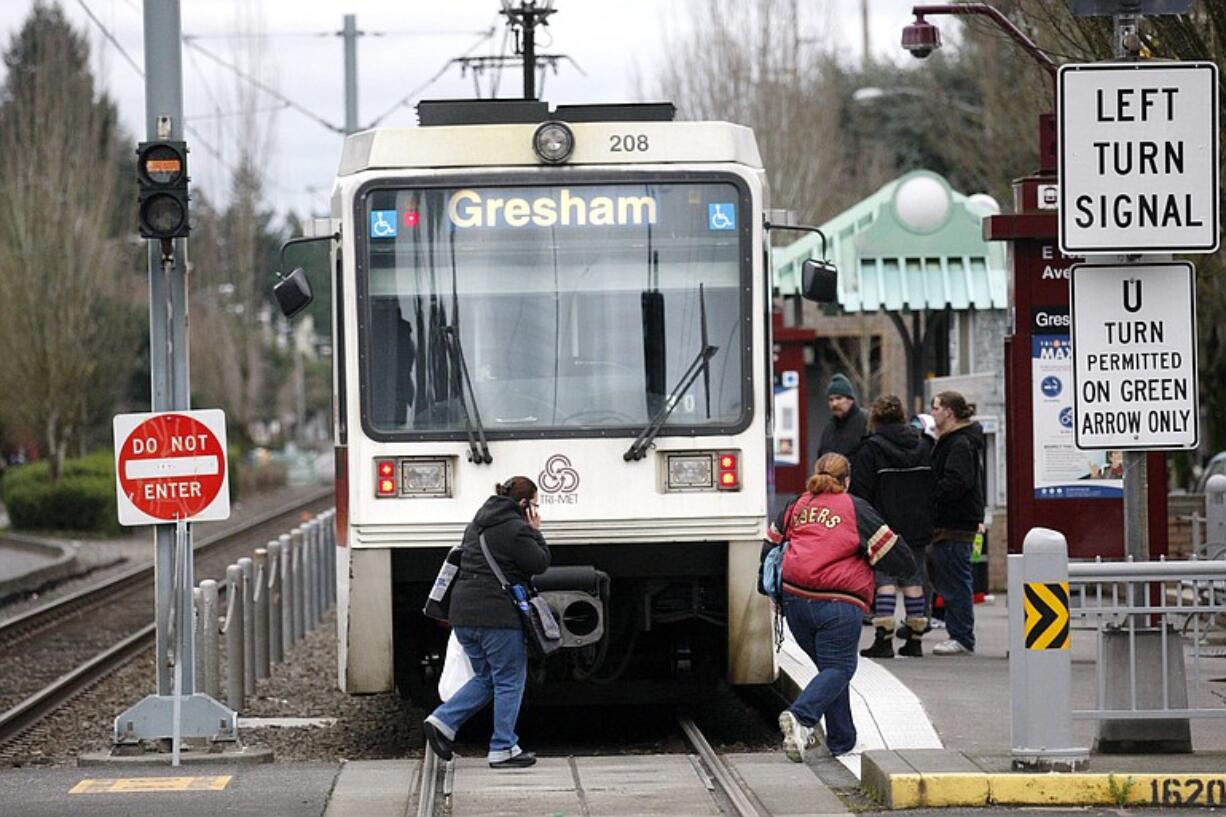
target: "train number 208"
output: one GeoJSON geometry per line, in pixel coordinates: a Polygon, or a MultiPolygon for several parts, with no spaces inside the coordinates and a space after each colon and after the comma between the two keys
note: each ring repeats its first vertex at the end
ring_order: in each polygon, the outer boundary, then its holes
{"type": "Polygon", "coordinates": [[[1198,777],[1154,779],[1150,780],[1151,794],[1150,805],[1181,806],[1203,806],[1214,807],[1226,804],[1226,781],[1215,775],[1203,779],[1198,777]]]}
{"type": "Polygon", "coordinates": [[[610,148],[611,152],[646,152],[649,148],[649,142],[647,134],[614,134],[610,136],[610,148]]]}

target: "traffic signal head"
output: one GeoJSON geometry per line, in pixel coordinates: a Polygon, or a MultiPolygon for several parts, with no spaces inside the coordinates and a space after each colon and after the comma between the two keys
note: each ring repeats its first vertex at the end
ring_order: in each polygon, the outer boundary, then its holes
{"type": "Polygon", "coordinates": [[[138,145],[137,174],[139,186],[139,227],[142,238],[167,239],[186,237],[190,231],[188,200],[187,149],[184,141],[161,140],[152,142],[143,142],[138,145]]]}

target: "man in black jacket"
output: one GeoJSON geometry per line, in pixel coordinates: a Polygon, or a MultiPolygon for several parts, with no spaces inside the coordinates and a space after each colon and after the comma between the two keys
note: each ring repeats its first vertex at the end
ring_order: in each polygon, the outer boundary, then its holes
{"type": "Polygon", "coordinates": [[[496,494],[487,500],[464,532],[460,567],[450,602],[449,621],[473,667],[474,675],[451,698],[434,710],[422,725],[428,743],[443,760],[450,759],[456,733],[466,720],[494,701],[493,730],[489,746],[488,763],[493,768],[521,768],[535,764],[535,755],[519,748],[515,727],[526,681],[527,657],[520,613],[508,592],[503,589],[481,547],[480,537],[483,533],[492,558],[497,562],[509,585],[528,586],[533,576],[546,571],[552,554],[539,530],[535,483],[525,476],[515,476],[496,487],[496,494]]]}
{"type": "Polygon", "coordinates": [[[939,437],[932,455],[932,466],[936,482],[933,500],[933,533],[932,537],[934,584],[946,604],[946,622],[950,639],[932,649],[935,655],[956,655],[973,653],[975,649],[972,569],[971,558],[973,543],[984,518],[985,494],[983,457],[985,442],[982,426],[971,419],[976,411],[957,391],[943,391],[934,397],[931,408],[939,437]]]}
{"type": "Polygon", "coordinates": [[[931,498],[933,483],[930,461],[931,440],[907,423],[901,401],[896,395],[886,395],[873,402],[869,416],[870,435],[863,440],[852,463],[850,492],[872,503],[892,530],[901,535],[914,556],[916,569],[898,580],[880,571],[876,575],[877,584],[873,615],[876,637],[873,645],[860,652],[865,657],[892,658],[897,587],[902,587],[905,607],[905,640],[898,654],[911,657],[922,657],[921,637],[927,625],[923,564],[932,529],[931,498]]]}
{"type": "Polygon", "coordinates": [[[831,418],[821,436],[817,453],[817,458],[832,452],[841,454],[851,460],[866,432],[868,418],[866,412],[856,404],[856,394],[848,377],[841,373],[836,373],[831,379],[827,389],[827,400],[831,418]]]}

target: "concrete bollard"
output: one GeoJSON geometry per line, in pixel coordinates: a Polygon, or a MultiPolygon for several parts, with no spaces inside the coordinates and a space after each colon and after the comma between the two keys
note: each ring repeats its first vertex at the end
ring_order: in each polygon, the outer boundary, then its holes
{"type": "Polygon", "coordinates": [[[204,666],[203,682],[197,684],[197,691],[202,690],[216,700],[220,700],[220,679],[219,598],[217,581],[210,579],[206,579],[200,583],[202,602],[201,613],[204,624],[202,638],[197,647],[199,654],[203,656],[204,666]]]}
{"type": "Polygon", "coordinates": [[[1211,558],[1219,558],[1226,553],[1226,475],[1216,474],[1208,478],[1205,489],[1206,509],[1206,554],[1211,558]]]}
{"type": "Polygon", "coordinates": [[[288,534],[282,534],[279,538],[281,549],[280,579],[281,591],[282,647],[284,657],[294,643],[293,624],[293,570],[292,566],[293,558],[292,537],[288,534]]]}
{"type": "Polygon", "coordinates": [[[202,610],[203,598],[201,589],[197,587],[192,590],[193,603],[194,661],[194,681],[193,690],[203,690],[204,682],[204,659],[202,646],[203,642],[203,633],[206,623],[202,610]]]}
{"type": "Polygon", "coordinates": [[[328,588],[328,602],[330,607],[336,600],[337,578],[336,526],[336,515],[335,510],[328,510],[325,515],[325,544],[329,576],[327,584],[328,588]]]}
{"type": "Polygon", "coordinates": [[[242,557],[236,561],[242,571],[243,631],[244,665],[244,691],[246,696],[253,696],[255,691],[255,642],[254,587],[254,569],[253,560],[249,557],[242,557]]]}
{"type": "Polygon", "coordinates": [[[323,618],[327,605],[325,589],[327,580],[326,559],[326,549],[324,545],[324,533],[322,519],[318,516],[311,522],[314,529],[316,573],[315,593],[316,601],[316,624],[318,625],[323,618]]]}
{"type": "Polygon", "coordinates": [[[262,680],[268,678],[270,674],[269,635],[269,609],[268,572],[267,568],[268,552],[263,548],[259,548],[254,551],[255,573],[253,587],[253,596],[255,620],[254,631],[255,680],[262,680]]]}
{"type": "Polygon", "coordinates": [[[304,592],[303,596],[304,616],[304,632],[309,632],[314,629],[317,618],[317,601],[315,591],[317,566],[315,532],[313,522],[308,522],[303,526],[304,572],[304,592]]]}
{"type": "Polygon", "coordinates": [[[281,544],[277,539],[267,543],[268,561],[268,647],[270,664],[278,663],[283,660],[282,635],[282,590],[281,569],[284,557],[281,544]]]}
{"type": "Polygon", "coordinates": [[[304,596],[305,584],[304,553],[304,532],[302,527],[296,527],[291,533],[291,541],[292,553],[291,568],[293,575],[293,631],[295,644],[305,636],[305,611],[304,596]]]}
{"type": "Polygon", "coordinates": [[[234,712],[241,712],[245,704],[244,693],[244,650],[243,639],[244,631],[242,594],[243,580],[242,568],[235,564],[227,566],[227,612],[224,630],[226,638],[227,660],[227,704],[234,712]]]}
{"type": "Polygon", "coordinates": [[[1088,768],[1088,748],[1075,747],[1072,734],[1070,622],[1068,608],[1068,552],[1066,538],[1057,531],[1034,527],[1026,534],[1022,554],[1008,556],[1009,663],[1012,713],[1012,764],[1015,769],[1039,769],[1049,771],[1074,771],[1088,768]],[[1027,604],[1035,608],[1036,615],[1028,623],[1026,613],[1027,604]]]}

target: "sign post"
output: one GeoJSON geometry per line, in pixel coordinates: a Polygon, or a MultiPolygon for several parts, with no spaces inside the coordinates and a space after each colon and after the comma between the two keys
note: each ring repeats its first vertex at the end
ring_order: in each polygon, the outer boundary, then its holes
{"type": "MultiPolygon", "coordinates": [[[[225,416],[220,409],[116,415],[113,420],[118,518],[122,525],[165,525],[175,532],[173,558],[157,565],[170,569],[170,592],[166,594],[166,627],[158,641],[156,661],[160,670],[170,670],[172,688],[146,697],[115,719],[116,744],[171,739],[172,765],[178,766],[182,739],[237,740],[237,714],[194,687],[193,560],[189,522],[229,518],[229,471],[226,455],[225,416]]],[[[164,601],[159,597],[159,615],[164,601]]]]}

